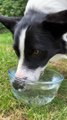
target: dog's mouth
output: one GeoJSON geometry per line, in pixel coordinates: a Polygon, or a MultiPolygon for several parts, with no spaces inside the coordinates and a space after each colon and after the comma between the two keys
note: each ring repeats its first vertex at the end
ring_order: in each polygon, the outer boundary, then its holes
{"type": "Polygon", "coordinates": [[[24,78],[21,78],[15,77],[14,81],[12,83],[13,88],[19,91],[23,89],[25,89],[26,85],[29,85],[27,84],[34,81],[29,80],[26,78],[22,79],[24,78]]]}
{"type": "Polygon", "coordinates": [[[21,89],[25,89],[24,88],[27,82],[27,80],[21,78],[15,77],[15,78],[12,84],[13,88],[17,90],[21,89]]]}

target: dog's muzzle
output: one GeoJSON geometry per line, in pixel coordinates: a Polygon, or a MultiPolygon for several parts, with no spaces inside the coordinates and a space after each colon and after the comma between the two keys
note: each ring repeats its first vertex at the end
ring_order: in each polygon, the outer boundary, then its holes
{"type": "Polygon", "coordinates": [[[27,79],[27,77],[23,78],[21,78],[15,77],[14,82],[13,80],[12,87],[13,85],[14,89],[19,90],[19,89],[23,89],[26,83],[27,79]]]}

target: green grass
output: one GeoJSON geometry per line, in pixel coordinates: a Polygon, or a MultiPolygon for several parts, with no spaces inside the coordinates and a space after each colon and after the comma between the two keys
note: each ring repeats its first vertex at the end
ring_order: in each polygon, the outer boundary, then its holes
{"type": "Polygon", "coordinates": [[[17,66],[17,58],[12,48],[13,41],[10,33],[2,33],[4,34],[0,34],[0,120],[2,119],[3,120],[67,120],[67,69],[66,64],[67,66],[67,61],[65,60],[60,61],[60,64],[59,62],[54,63],[50,63],[49,66],[49,67],[54,69],[62,73],[65,77],[65,79],[62,84],[56,97],[50,104],[40,107],[32,106],[28,106],[23,104],[16,100],[11,91],[11,87],[9,81],[8,73],[8,69],[10,69],[12,67],[17,66]]]}

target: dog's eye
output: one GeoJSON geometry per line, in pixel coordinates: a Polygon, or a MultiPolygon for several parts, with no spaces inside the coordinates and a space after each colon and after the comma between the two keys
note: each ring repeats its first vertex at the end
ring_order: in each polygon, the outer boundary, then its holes
{"type": "Polygon", "coordinates": [[[41,51],[37,50],[34,50],[33,54],[31,55],[36,56],[41,54],[41,51]]]}

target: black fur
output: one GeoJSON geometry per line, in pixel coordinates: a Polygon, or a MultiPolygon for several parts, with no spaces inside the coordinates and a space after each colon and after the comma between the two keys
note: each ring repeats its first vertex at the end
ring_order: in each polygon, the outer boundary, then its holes
{"type": "Polygon", "coordinates": [[[21,18],[22,17],[10,17],[0,16],[0,22],[4,25],[13,33],[14,33],[15,26],[17,23],[21,18]]]}

